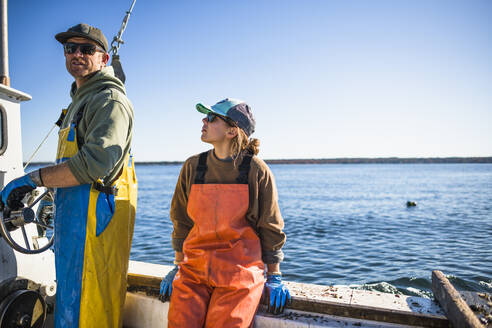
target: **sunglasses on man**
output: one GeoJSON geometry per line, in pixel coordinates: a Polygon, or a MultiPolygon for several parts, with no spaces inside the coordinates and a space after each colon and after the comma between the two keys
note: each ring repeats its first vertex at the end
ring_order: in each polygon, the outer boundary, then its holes
{"type": "Polygon", "coordinates": [[[210,123],[214,121],[216,119],[214,118],[219,118],[224,121],[231,126],[235,127],[237,126],[235,123],[235,122],[228,118],[211,112],[209,112],[206,117],[208,122],[210,123]]]}
{"type": "Polygon", "coordinates": [[[72,54],[76,53],[77,49],[80,49],[80,52],[85,55],[92,55],[97,51],[105,53],[105,52],[102,48],[92,44],[86,43],[78,43],[68,42],[64,44],[63,43],[64,51],[67,54],[72,54]]]}

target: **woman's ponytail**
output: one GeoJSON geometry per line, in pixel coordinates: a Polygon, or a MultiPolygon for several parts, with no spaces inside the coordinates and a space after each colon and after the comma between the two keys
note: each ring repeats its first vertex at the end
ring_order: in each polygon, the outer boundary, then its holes
{"type": "Polygon", "coordinates": [[[237,167],[243,157],[244,153],[249,153],[253,155],[257,155],[259,151],[259,147],[260,143],[259,139],[253,138],[249,138],[244,131],[240,128],[238,128],[238,133],[236,137],[232,139],[231,148],[232,157],[234,161],[234,165],[237,167]]]}

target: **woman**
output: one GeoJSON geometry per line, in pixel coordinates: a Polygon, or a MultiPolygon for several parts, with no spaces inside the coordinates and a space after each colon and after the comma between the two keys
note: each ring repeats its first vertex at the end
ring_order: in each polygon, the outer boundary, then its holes
{"type": "Polygon", "coordinates": [[[172,242],[175,253],[175,267],[161,282],[161,300],[171,300],[168,318],[169,327],[250,327],[264,288],[269,301],[269,312],[281,313],[285,304],[290,301],[289,291],[282,283],[279,265],[283,258],[282,248],[286,238],[282,230],[283,220],[279,210],[277,192],[273,176],[267,165],[257,157],[259,141],[248,137],[254,132],[255,122],[249,106],[243,101],[227,98],[210,107],[199,104],[195,105],[198,111],[207,115],[203,120],[201,140],[213,145],[213,149],[189,158],[183,165],[172,201],[170,214],[173,225],[172,242]],[[265,263],[267,267],[267,279],[265,284],[264,274],[265,263]]]}

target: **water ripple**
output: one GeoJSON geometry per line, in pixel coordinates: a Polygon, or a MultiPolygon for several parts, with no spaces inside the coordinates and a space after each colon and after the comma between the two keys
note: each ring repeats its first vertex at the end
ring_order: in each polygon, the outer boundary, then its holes
{"type": "MultiPolygon", "coordinates": [[[[484,164],[406,164],[402,165],[272,165],[279,192],[279,204],[284,218],[287,242],[284,248],[285,260],[280,267],[287,279],[310,283],[356,285],[364,288],[420,296],[430,295],[431,286],[430,279],[432,269],[439,269],[451,276],[458,289],[492,292],[492,179],[492,165],[484,164]],[[416,207],[406,208],[407,200],[418,202],[416,207]]],[[[131,259],[171,265],[174,255],[170,240],[172,225],[169,218],[170,203],[180,169],[178,165],[163,166],[137,165],[139,184],[138,207],[131,259]]]]}

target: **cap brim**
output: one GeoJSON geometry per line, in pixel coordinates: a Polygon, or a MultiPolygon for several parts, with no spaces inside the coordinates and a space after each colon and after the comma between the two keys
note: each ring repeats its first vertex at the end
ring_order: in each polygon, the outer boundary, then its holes
{"type": "Polygon", "coordinates": [[[199,102],[196,106],[197,111],[198,111],[204,114],[208,114],[210,112],[215,112],[212,109],[200,103],[199,102]]]}
{"type": "Polygon", "coordinates": [[[106,46],[97,40],[90,37],[87,34],[70,31],[71,32],[62,32],[55,35],[55,39],[59,42],[63,44],[69,39],[73,37],[80,37],[91,40],[95,42],[99,45],[107,52],[106,46]]]}

